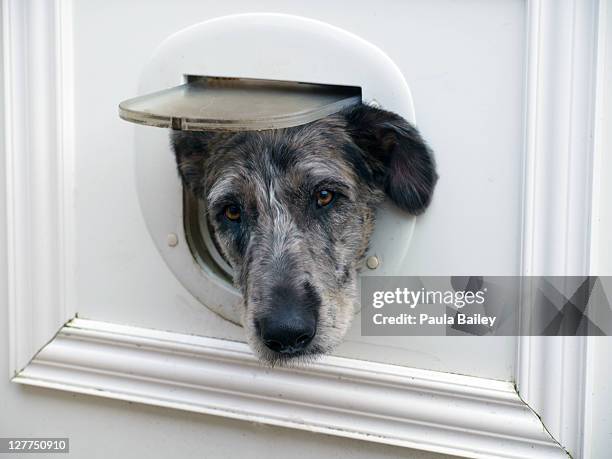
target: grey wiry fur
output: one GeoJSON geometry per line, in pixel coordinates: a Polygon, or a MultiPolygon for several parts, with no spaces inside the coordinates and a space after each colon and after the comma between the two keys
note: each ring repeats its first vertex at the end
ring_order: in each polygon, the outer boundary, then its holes
{"type": "Polygon", "coordinates": [[[356,276],[374,227],[374,210],[386,194],[396,205],[413,214],[421,213],[429,204],[437,178],[433,156],[414,127],[395,114],[363,105],[303,126],[272,131],[229,133],[173,131],[172,142],[182,180],[205,204],[208,218],[218,244],[235,273],[234,281],[244,297],[243,323],[249,343],[261,360],[273,364],[329,352],[340,343],[350,324],[356,299],[356,276]],[[316,334],[308,346],[298,355],[287,356],[270,349],[263,344],[257,324],[258,320],[278,313],[284,301],[302,301],[302,307],[312,309],[316,322],[316,334]],[[331,205],[321,208],[316,205],[315,194],[322,189],[333,191],[335,198],[331,205]],[[223,211],[230,205],[241,209],[240,222],[229,221],[223,211]],[[300,291],[299,300],[291,300],[285,292],[300,291]]]}

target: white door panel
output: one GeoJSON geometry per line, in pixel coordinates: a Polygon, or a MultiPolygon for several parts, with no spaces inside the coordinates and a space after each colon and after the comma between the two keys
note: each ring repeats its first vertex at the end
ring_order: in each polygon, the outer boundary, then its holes
{"type": "MultiPolygon", "coordinates": [[[[330,8],[326,2],[268,2],[258,3],[258,11],[284,12],[314,18],[346,29],[377,45],[396,62],[411,87],[419,128],[434,149],[441,177],[431,208],[417,220],[405,274],[434,275],[465,274],[518,275],[520,211],[525,11],[523,2],[391,2],[375,5],[370,2],[346,2],[330,8]]],[[[77,308],[80,317],[242,341],[242,330],[216,317],[189,294],[174,277],[157,252],[147,232],[138,203],[134,179],[133,126],[117,118],[117,102],[136,94],[140,73],[159,43],[174,32],[205,19],[252,10],[249,2],[148,2],[143,5],[93,1],[74,4],[76,156],[77,308]]],[[[516,347],[514,338],[494,338],[486,341],[468,338],[363,338],[358,319],[338,355],[507,380],[512,378],[516,347]]]]}

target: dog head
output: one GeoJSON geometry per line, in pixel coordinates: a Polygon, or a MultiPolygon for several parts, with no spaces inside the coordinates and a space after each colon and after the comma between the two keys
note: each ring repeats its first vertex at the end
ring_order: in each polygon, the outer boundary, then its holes
{"type": "Polygon", "coordinates": [[[217,244],[234,271],[234,282],[244,298],[243,324],[249,344],[262,361],[273,364],[308,358],[329,352],[340,343],[350,324],[357,295],[357,278],[374,226],[375,209],[385,195],[397,206],[411,214],[420,214],[429,204],[437,178],[432,154],[415,128],[397,114],[361,105],[303,126],[269,131],[229,133],[174,131],[171,138],[182,182],[202,201],[217,244]]]}

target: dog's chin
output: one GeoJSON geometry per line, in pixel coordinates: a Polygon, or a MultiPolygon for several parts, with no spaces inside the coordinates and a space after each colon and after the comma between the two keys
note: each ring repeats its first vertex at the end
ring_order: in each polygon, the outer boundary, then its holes
{"type": "Polygon", "coordinates": [[[298,352],[290,354],[280,353],[272,350],[265,346],[259,338],[248,339],[248,343],[260,363],[267,366],[274,367],[283,367],[287,368],[302,367],[314,363],[323,356],[330,353],[333,349],[325,349],[313,342],[304,349],[298,352]]]}
{"type": "Polygon", "coordinates": [[[308,348],[302,351],[292,354],[283,354],[267,349],[255,352],[260,363],[267,366],[274,367],[293,368],[307,366],[314,363],[327,353],[325,353],[313,347],[312,349],[308,348]]]}

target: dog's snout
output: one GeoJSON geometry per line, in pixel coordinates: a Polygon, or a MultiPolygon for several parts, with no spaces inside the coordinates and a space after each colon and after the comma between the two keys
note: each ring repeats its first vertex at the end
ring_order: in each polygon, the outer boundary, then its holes
{"type": "Polygon", "coordinates": [[[280,318],[272,318],[259,321],[259,326],[263,343],[270,349],[276,352],[284,354],[295,354],[305,349],[312,340],[315,335],[316,330],[314,321],[310,321],[299,318],[292,318],[286,319],[280,318]]]}

